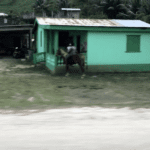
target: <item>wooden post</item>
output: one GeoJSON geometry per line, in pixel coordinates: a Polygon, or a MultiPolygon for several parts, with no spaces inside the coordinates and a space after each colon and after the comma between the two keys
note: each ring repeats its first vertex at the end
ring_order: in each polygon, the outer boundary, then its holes
{"type": "MultiPolygon", "coordinates": [[[[55,54],[56,56],[56,53],[59,47],[59,32],[58,31],[54,31],[54,56],[55,54]]],[[[55,56],[55,67],[56,69],[57,63],[57,57],[55,56]]]]}
{"type": "Polygon", "coordinates": [[[73,40],[74,46],[78,47],[77,46],[77,35],[75,35],[73,36],[73,40]]]}
{"type": "Polygon", "coordinates": [[[48,30],[45,29],[44,32],[44,52],[47,53],[47,38],[48,40],[47,35],[48,30]]]}
{"type": "Polygon", "coordinates": [[[23,39],[21,35],[21,37],[21,49],[22,47],[22,41],[23,39]]]}
{"type": "Polygon", "coordinates": [[[32,29],[30,29],[29,38],[29,48],[32,49],[32,29]]]}
{"type": "Polygon", "coordinates": [[[48,53],[52,54],[53,44],[52,46],[53,42],[51,41],[53,41],[52,37],[53,39],[52,32],[53,31],[49,30],[49,40],[48,38],[49,42],[48,40],[49,45],[48,50],[49,48],[48,53]]]}

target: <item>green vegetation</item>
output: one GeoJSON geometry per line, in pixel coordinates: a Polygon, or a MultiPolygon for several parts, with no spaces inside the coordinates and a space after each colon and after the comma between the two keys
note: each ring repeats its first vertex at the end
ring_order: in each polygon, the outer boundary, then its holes
{"type": "Polygon", "coordinates": [[[19,14],[23,12],[28,12],[26,11],[31,12],[33,11],[32,4],[35,3],[35,0],[14,0],[16,1],[12,0],[3,0],[5,1],[0,1],[0,8],[1,12],[3,12],[9,14],[12,9],[13,12],[17,12],[19,14]],[[9,5],[11,1],[15,1],[10,5],[9,5]],[[3,5],[4,4],[6,5],[3,5]]]}
{"type": "Polygon", "coordinates": [[[127,107],[135,109],[136,108],[150,108],[150,101],[149,99],[150,95],[149,91],[150,87],[150,80],[149,73],[96,73],[86,73],[85,79],[81,80],[81,74],[75,73],[71,73],[70,77],[66,78],[64,74],[52,76],[48,71],[43,68],[39,67],[32,67],[32,63],[26,62],[21,62],[20,60],[16,60],[6,61],[6,59],[1,59],[0,64],[1,68],[0,77],[0,109],[12,109],[16,110],[31,109],[40,109],[57,108],[64,107],[62,108],[71,107],[84,107],[91,106],[108,107],[112,108],[113,107],[120,108],[127,107]],[[9,69],[11,71],[5,71],[9,69]]]}
{"type": "Polygon", "coordinates": [[[53,14],[57,13],[62,7],[71,8],[81,8],[81,13],[80,18],[84,18],[105,19],[139,19],[144,21],[150,23],[150,1],[148,0],[45,0],[1,0],[0,3],[0,11],[9,14],[14,14],[19,16],[24,13],[31,12],[41,13],[44,17],[45,11],[48,16],[53,16],[53,14]]]}

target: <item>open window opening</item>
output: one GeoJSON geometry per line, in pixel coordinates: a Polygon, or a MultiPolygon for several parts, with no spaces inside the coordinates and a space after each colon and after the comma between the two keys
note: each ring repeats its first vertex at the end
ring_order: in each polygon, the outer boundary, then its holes
{"type": "Polygon", "coordinates": [[[69,36],[69,32],[67,31],[60,31],[59,34],[59,47],[65,48],[70,44],[68,43],[73,43],[73,37],[71,36],[69,36]]]}

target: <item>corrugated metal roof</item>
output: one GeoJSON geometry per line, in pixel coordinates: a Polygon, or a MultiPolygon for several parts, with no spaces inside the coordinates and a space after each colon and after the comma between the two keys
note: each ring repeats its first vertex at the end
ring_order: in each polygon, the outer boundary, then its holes
{"type": "Polygon", "coordinates": [[[82,9],[76,8],[61,8],[61,10],[74,11],[80,11],[82,9]]]}
{"type": "Polygon", "coordinates": [[[113,20],[116,22],[126,27],[150,27],[150,24],[147,23],[140,20],[113,20]]]}
{"type": "Polygon", "coordinates": [[[0,16],[8,16],[8,14],[2,13],[0,13],[0,16]]]}
{"type": "Polygon", "coordinates": [[[96,19],[78,19],[62,18],[47,18],[39,17],[41,18],[37,18],[38,23],[41,25],[58,25],[73,26],[121,26],[117,23],[115,23],[115,22],[111,20],[107,20],[103,19],[104,20],[96,19]]]}
{"type": "Polygon", "coordinates": [[[91,26],[100,27],[143,27],[150,28],[150,24],[144,22],[140,20],[117,20],[101,19],[79,19],[63,18],[48,18],[38,17],[37,20],[40,25],[48,25],[65,26],[89,26],[93,27],[91,26]]]}

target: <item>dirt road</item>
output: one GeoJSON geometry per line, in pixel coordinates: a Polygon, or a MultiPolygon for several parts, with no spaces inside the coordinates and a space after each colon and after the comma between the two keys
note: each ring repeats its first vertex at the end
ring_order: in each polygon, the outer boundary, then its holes
{"type": "Polygon", "coordinates": [[[17,114],[13,114],[9,111],[6,112],[1,110],[0,119],[0,127],[1,131],[0,136],[0,150],[72,150],[136,150],[150,150],[150,109],[141,109],[129,110],[128,108],[120,109],[111,109],[96,107],[91,108],[85,107],[83,108],[54,109],[41,112],[37,113],[33,113],[34,111],[30,111],[24,112],[17,114]]]}

